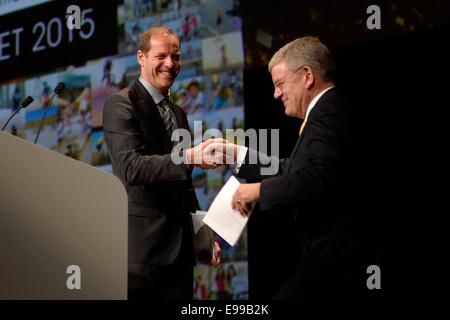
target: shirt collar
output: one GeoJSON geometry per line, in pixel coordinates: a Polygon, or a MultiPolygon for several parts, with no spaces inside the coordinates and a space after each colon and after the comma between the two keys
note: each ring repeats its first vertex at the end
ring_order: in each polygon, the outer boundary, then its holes
{"type": "Polygon", "coordinates": [[[329,90],[335,87],[333,86],[331,86],[323,90],[317,95],[316,95],[310,103],[307,109],[306,115],[304,121],[307,121],[308,117],[308,116],[310,112],[314,107],[319,99],[329,90]]]}
{"type": "MultiPolygon", "coordinates": [[[[139,80],[146,89],[151,96],[155,103],[156,104],[158,104],[166,97],[153,86],[149,83],[141,76],[140,75],[139,80]]],[[[170,90],[169,93],[168,98],[170,95],[170,90]]]]}

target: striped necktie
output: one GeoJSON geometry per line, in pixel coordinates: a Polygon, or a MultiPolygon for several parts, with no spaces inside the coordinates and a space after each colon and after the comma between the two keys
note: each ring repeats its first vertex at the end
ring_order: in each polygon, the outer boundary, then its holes
{"type": "Polygon", "coordinates": [[[157,105],[161,108],[161,116],[163,120],[165,126],[168,132],[169,136],[170,138],[172,134],[172,133],[176,127],[175,116],[175,115],[171,107],[171,104],[166,97],[157,105]]]}

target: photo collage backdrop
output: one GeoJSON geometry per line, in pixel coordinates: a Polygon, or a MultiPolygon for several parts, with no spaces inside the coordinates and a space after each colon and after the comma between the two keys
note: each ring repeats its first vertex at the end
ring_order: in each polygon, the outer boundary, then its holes
{"type": "MultiPolygon", "coordinates": [[[[102,111],[105,100],[112,94],[130,85],[139,77],[140,71],[136,56],[140,36],[149,27],[164,25],[174,30],[181,39],[181,71],[170,92],[172,101],[184,109],[188,117],[191,133],[194,134],[194,121],[202,121],[200,127],[204,133],[207,129],[217,129],[225,135],[225,129],[244,129],[243,80],[244,54],[242,36],[242,22],[239,11],[239,0],[119,0],[117,11],[118,23],[118,54],[87,62],[81,66],[67,66],[49,73],[35,75],[25,78],[14,79],[0,84],[0,126],[4,124],[23,98],[29,95],[34,98],[34,103],[18,112],[5,131],[33,142],[44,111],[44,105],[48,102],[57,83],[63,81],[67,87],[61,94],[56,96],[49,107],[45,124],[41,132],[38,144],[108,172],[112,171],[102,129],[102,111]]],[[[247,235],[246,230],[234,248],[217,236],[215,240],[221,244],[223,261],[219,268],[199,265],[195,270],[193,288],[194,299],[248,299],[247,252],[247,235]]],[[[193,171],[193,182],[202,211],[207,211],[218,192],[232,174],[232,167],[222,166],[213,170],[204,170],[197,168],[193,171]]],[[[202,138],[202,132],[195,132],[197,140],[192,142],[197,145],[202,138]]]]}

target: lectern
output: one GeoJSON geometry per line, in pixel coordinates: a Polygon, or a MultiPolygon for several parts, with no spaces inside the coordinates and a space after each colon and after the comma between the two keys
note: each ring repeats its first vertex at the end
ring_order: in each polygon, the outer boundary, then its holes
{"type": "Polygon", "coordinates": [[[127,299],[127,232],[128,228],[127,197],[124,187],[116,177],[91,166],[6,133],[0,132],[0,299],[127,299]]]}

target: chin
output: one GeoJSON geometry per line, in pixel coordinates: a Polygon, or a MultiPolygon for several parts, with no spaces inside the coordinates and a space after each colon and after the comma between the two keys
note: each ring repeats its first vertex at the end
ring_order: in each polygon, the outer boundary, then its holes
{"type": "Polygon", "coordinates": [[[169,89],[172,85],[174,81],[170,81],[164,80],[166,81],[161,81],[159,82],[161,87],[164,88],[165,88],[169,89]]]}

